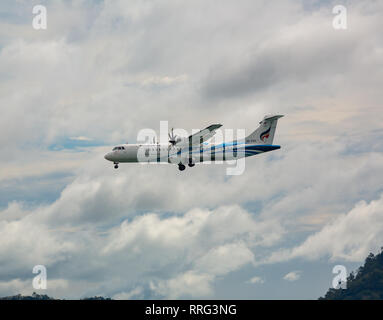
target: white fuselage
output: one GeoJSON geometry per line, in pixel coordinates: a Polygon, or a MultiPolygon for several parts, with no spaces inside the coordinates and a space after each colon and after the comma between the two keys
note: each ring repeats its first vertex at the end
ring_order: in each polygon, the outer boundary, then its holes
{"type": "Polygon", "coordinates": [[[280,148],[280,146],[272,145],[266,145],[246,144],[245,141],[222,143],[217,145],[206,143],[199,145],[190,146],[186,145],[150,144],[123,144],[116,147],[110,152],[105,155],[105,159],[117,163],[152,162],[161,162],[177,164],[199,163],[201,162],[235,160],[241,158],[250,156],[280,148]]]}
{"type": "Polygon", "coordinates": [[[133,162],[148,163],[168,163],[177,164],[180,171],[185,170],[185,165],[192,167],[197,163],[235,160],[246,157],[278,149],[281,147],[272,144],[278,119],[283,115],[268,115],[260,122],[258,128],[245,138],[232,141],[214,144],[207,142],[216,134],[216,130],[223,126],[220,124],[213,124],[186,138],[179,137],[173,133],[173,128],[169,134],[169,144],[126,144],[114,147],[113,150],[105,155],[105,159],[114,162],[116,170],[119,163],[133,162]]]}

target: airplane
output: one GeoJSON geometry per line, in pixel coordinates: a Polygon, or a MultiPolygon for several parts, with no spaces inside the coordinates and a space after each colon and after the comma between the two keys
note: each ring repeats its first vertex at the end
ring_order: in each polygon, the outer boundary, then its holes
{"type": "Polygon", "coordinates": [[[273,145],[273,141],[278,119],[284,115],[266,115],[260,123],[259,121],[259,127],[244,139],[237,140],[215,144],[206,142],[216,134],[216,130],[223,126],[220,124],[213,124],[202,130],[188,137],[181,137],[174,135],[173,128],[169,134],[169,142],[165,144],[154,143],[150,144],[123,144],[116,146],[104,156],[105,159],[114,163],[114,168],[117,169],[120,163],[155,162],[163,162],[173,164],[177,164],[180,171],[185,170],[186,166],[192,167],[197,163],[233,160],[275,150],[280,149],[280,145],[273,145]]]}

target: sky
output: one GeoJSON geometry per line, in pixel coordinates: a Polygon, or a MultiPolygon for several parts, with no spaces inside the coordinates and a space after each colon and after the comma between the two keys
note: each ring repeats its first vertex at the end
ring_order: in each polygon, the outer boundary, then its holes
{"type": "Polygon", "coordinates": [[[383,1],[248,0],[142,1],[20,1],[0,2],[0,296],[38,292],[58,298],[78,298],[99,295],[122,299],[318,299],[332,285],[334,265],[344,265],[349,273],[359,267],[370,252],[378,253],[383,245],[383,93],[381,86],[383,79],[383,1]],[[226,165],[198,165],[181,172],[173,165],[122,164],[117,171],[102,156],[117,144],[136,141],[138,132],[145,127],[159,131],[160,121],[168,121],[170,126],[189,130],[220,122],[225,128],[254,130],[264,115],[272,113],[285,114],[279,121],[274,141],[282,149],[247,159],[243,175],[227,176],[226,165]],[[32,7],[39,3],[47,8],[47,30],[34,30],[32,7]],[[47,290],[34,290],[32,268],[42,264],[47,270],[47,290]],[[333,24],[335,4],[347,7],[347,29],[334,29],[333,24]]]}

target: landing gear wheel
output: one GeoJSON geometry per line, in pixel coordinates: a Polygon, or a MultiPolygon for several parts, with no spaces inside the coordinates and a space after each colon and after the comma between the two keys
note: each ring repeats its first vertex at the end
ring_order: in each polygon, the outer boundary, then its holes
{"type": "Polygon", "coordinates": [[[117,169],[119,168],[117,167],[119,167],[117,163],[115,163],[114,168],[117,169]]]}
{"type": "Polygon", "coordinates": [[[179,163],[178,167],[180,171],[186,170],[184,169],[186,168],[185,165],[181,164],[180,164],[179,163]]]}
{"type": "Polygon", "coordinates": [[[188,163],[189,168],[190,167],[194,167],[195,165],[195,163],[188,163]]]}

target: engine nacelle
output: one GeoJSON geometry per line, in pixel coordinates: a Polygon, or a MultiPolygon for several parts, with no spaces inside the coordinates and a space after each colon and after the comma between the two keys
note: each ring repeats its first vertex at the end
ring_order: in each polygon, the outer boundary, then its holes
{"type": "Polygon", "coordinates": [[[168,163],[176,164],[180,164],[181,163],[186,165],[188,162],[187,154],[183,153],[180,153],[181,148],[179,147],[172,146],[169,151],[168,163]]]}

